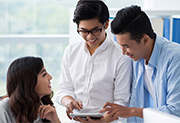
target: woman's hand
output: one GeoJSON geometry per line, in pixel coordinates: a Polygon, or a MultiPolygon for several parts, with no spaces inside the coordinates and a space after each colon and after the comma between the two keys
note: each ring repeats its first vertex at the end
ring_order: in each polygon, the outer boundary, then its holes
{"type": "Polygon", "coordinates": [[[38,112],[39,114],[40,112],[40,117],[43,119],[47,118],[46,119],[51,121],[53,123],[60,123],[60,121],[57,115],[56,109],[52,106],[50,105],[40,105],[38,112]]]}

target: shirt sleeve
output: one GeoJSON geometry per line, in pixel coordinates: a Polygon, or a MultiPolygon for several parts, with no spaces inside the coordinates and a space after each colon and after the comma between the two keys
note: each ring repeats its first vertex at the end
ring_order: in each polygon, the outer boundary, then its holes
{"type": "Polygon", "coordinates": [[[69,48],[67,47],[64,53],[63,58],[61,69],[61,74],[59,84],[57,90],[57,92],[55,96],[55,100],[58,104],[62,105],[61,102],[61,101],[64,96],[68,96],[67,95],[72,97],[75,98],[74,91],[74,89],[72,81],[69,70],[69,48]]]}
{"type": "Polygon", "coordinates": [[[126,56],[122,55],[122,56],[117,64],[118,64],[118,66],[116,76],[115,83],[114,88],[115,86],[114,93],[114,103],[119,104],[124,106],[128,106],[127,105],[129,101],[130,93],[130,89],[132,78],[132,62],[130,58],[126,56]]]}
{"type": "Polygon", "coordinates": [[[11,111],[8,106],[8,101],[5,99],[1,100],[0,101],[0,122],[3,123],[11,123],[12,122],[11,119],[15,118],[13,117],[11,111]]]}
{"type": "Polygon", "coordinates": [[[172,60],[171,63],[169,63],[167,70],[167,82],[165,82],[163,86],[164,86],[164,89],[166,89],[167,93],[168,94],[164,95],[164,100],[166,100],[166,104],[165,104],[162,106],[158,108],[158,110],[171,114],[178,116],[180,116],[180,57],[176,57],[178,58],[172,60]]]}
{"type": "Polygon", "coordinates": [[[9,123],[12,122],[8,119],[11,117],[7,116],[7,113],[2,111],[0,111],[0,115],[1,123],[9,123]]]}

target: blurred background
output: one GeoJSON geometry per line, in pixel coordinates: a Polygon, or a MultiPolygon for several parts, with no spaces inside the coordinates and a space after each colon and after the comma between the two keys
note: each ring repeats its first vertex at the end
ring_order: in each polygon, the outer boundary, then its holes
{"type": "MultiPolygon", "coordinates": [[[[71,28],[70,24],[75,27],[77,26],[72,22],[73,13],[77,0],[0,0],[0,96],[5,95],[6,93],[6,76],[7,70],[11,62],[15,59],[19,57],[26,56],[38,56],[43,58],[47,71],[53,76],[52,85],[54,93],[56,93],[61,70],[61,64],[62,58],[65,48],[69,45],[71,36],[70,32],[72,31],[76,32],[76,29],[71,28]]],[[[127,6],[134,4],[141,6],[143,10],[162,10],[162,11],[166,10],[171,11],[171,10],[180,11],[179,4],[180,6],[180,0],[173,0],[169,1],[159,0],[102,0],[108,5],[109,9],[115,11],[127,6]]],[[[65,112],[65,108],[55,103],[55,105],[57,108],[58,114],[62,122],[69,122],[65,112]]],[[[74,36],[79,34],[73,33],[74,36]]]]}

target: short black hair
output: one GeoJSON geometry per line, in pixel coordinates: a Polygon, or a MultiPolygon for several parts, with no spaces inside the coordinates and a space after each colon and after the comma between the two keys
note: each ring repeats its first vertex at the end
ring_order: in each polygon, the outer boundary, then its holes
{"type": "Polygon", "coordinates": [[[97,18],[99,21],[99,22],[104,24],[107,20],[108,22],[109,16],[109,12],[108,8],[104,2],[100,0],[79,0],[76,6],[76,8],[74,12],[74,16],[73,21],[74,22],[79,26],[79,22],[82,20],[85,20],[97,18]]]}
{"type": "Polygon", "coordinates": [[[155,34],[152,28],[152,26],[150,20],[144,11],[141,10],[141,7],[140,7],[136,5],[133,5],[129,7],[126,7],[118,11],[116,15],[114,20],[112,21],[111,26],[111,32],[114,34],[121,34],[130,33],[130,37],[132,40],[136,40],[136,41],[138,44],[143,36],[143,34],[147,34],[150,38],[154,39],[155,38],[155,34]]]}

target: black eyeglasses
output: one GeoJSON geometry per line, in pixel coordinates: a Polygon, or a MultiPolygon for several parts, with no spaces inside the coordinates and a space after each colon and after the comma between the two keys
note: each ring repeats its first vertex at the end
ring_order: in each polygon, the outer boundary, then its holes
{"type": "Polygon", "coordinates": [[[89,31],[87,30],[85,30],[81,29],[83,30],[77,29],[77,31],[82,37],[85,37],[90,33],[95,36],[99,36],[101,34],[102,30],[105,26],[105,24],[103,24],[102,28],[98,29],[93,29],[89,31]]]}

